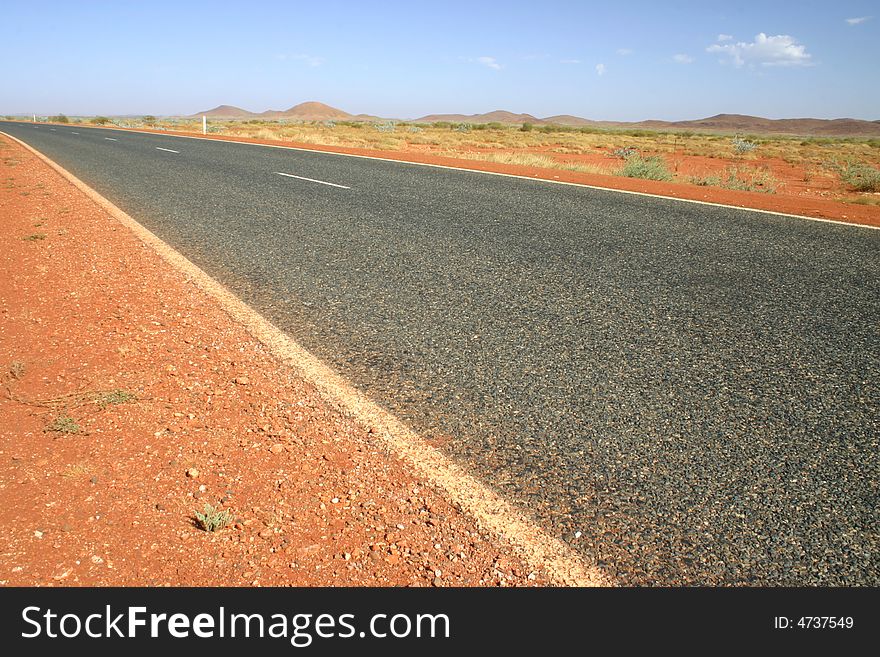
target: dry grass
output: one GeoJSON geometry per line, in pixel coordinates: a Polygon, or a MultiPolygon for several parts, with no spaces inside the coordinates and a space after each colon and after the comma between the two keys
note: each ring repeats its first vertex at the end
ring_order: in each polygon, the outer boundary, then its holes
{"type": "Polygon", "coordinates": [[[543,155],[530,153],[512,153],[506,152],[496,153],[472,152],[460,154],[458,156],[464,155],[469,159],[496,162],[504,164],[575,171],[584,173],[606,175],[617,175],[621,167],[610,164],[606,166],[563,161],[543,155]]]}

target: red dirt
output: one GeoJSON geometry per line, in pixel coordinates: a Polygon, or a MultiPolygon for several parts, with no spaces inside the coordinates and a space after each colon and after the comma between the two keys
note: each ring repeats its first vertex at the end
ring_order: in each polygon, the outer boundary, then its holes
{"type": "MultiPolygon", "coordinates": [[[[423,151],[394,151],[308,144],[286,141],[258,139],[139,128],[133,131],[168,135],[195,136],[206,139],[283,146],[322,152],[331,152],[499,173],[627,191],[812,217],[880,227],[880,206],[851,204],[827,198],[840,189],[835,182],[821,175],[805,183],[806,172],[781,160],[761,159],[743,161],[680,155],[664,155],[671,168],[687,175],[703,176],[720,173],[728,166],[744,165],[751,169],[766,166],[777,180],[783,184],[782,193],[773,194],[732,190],[689,184],[647,180],[499,163],[480,160],[470,160],[438,155],[423,151]]],[[[542,154],[554,156],[558,159],[608,165],[609,160],[603,155],[558,155],[541,150],[542,154]]]]}
{"type": "Polygon", "coordinates": [[[544,572],[533,573],[501,540],[489,536],[372,439],[368,429],[341,415],[222,311],[216,303],[64,179],[22,147],[3,137],[0,144],[4,185],[0,189],[0,467],[0,585],[528,585],[548,582],[544,572]],[[192,518],[207,502],[233,511],[235,525],[213,534],[200,530],[192,518]],[[50,431],[54,420],[67,415],[79,426],[78,434],[50,431]],[[123,403],[99,402],[100,395],[118,389],[137,396],[123,403]]]}

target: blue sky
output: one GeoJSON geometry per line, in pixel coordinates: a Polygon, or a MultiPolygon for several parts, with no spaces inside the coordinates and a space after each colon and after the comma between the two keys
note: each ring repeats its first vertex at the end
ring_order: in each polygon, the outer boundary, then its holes
{"type": "Polygon", "coordinates": [[[170,2],[147,0],[140,2],[9,2],[2,11],[0,113],[133,114],[189,114],[224,103],[255,111],[286,108],[305,100],[318,100],[351,112],[403,118],[446,112],[476,113],[502,109],[545,116],[563,113],[608,120],[691,119],[723,112],[752,114],[776,118],[799,117],[880,119],[880,5],[875,0],[827,2],[640,2],[436,2],[376,3],[354,2],[170,2]]]}

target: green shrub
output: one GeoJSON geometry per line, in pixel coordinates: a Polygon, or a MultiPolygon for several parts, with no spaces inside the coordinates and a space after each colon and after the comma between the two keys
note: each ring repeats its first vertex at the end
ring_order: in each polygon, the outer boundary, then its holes
{"type": "Polygon", "coordinates": [[[669,171],[665,162],[662,157],[656,156],[644,158],[638,155],[633,155],[627,158],[626,163],[621,171],[620,175],[627,177],[663,181],[667,181],[673,178],[672,173],[669,171]]]}
{"type": "Polygon", "coordinates": [[[154,125],[157,123],[157,119],[155,116],[149,115],[145,115],[147,116],[142,117],[142,121],[145,125],[150,126],[154,125]]]}
{"type": "Polygon", "coordinates": [[[62,114],[58,114],[60,115],[51,116],[48,120],[55,123],[69,123],[68,117],[62,114]]]}
{"type": "Polygon", "coordinates": [[[46,431],[67,434],[75,434],[79,433],[81,429],[74,419],[66,415],[62,415],[57,417],[50,423],[46,429],[46,431]]]}
{"type": "Polygon", "coordinates": [[[98,116],[91,119],[91,123],[98,125],[104,125],[110,122],[110,118],[102,116],[98,116]]]}
{"type": "Polygon", "coordinates": [[[103,409],[108,406],[117,405],[137,400],[136,395],[127,391],[121,389],[117,389],[107,392],[101,393],[96,397],[95,402],[103,409]]]}
{"type": "Polygon", "coordinates": [[[690,183],[699,186],[721,186],[722,181],[720,177],[716,176],[709,176],[707,177],[691,177],[689,180],[690,183]]]}
{"type": "Polygon", "coordinates": [[[754,191],[768,193],[775,193],[779,184],[777,180],[765,170],[740,170],[735,167],[728,167],[725,171],[724,176],[691,177],[688,182],[700,186],[710,186],[739,191],[754,191]]]}
{"type": "Polygon", "coordinates": [[[205,504],[203,513],[195,512],[195,517],[202,529],[208,532],[214,532],[227,526],[232,521],[232,512],[228,509],[221,511],[215,508],[209,504],[205,504]]]}
{"type": "Polygon", "coordinates": [[[880,191],[880,170],[864,164],[847,163],[840,171],[839,175],[842,181],[855,191],[866,192],[876,192],[880,191]]]}
{"type": "Polygon", "coordinates": [[[732,143],[734,147],[734,151],[738,154],[744,154],[752,151],[757,148],[758,144],[750,140],[739,138],[738,136],[733,138],[732,143]]]}
{"type": "Polygon", "coordinates": [[[534,127],[533,124],[529,123],[523,123],[522,127],[520,129],[521,131],[526,132],[532,131],[534,127]]]}

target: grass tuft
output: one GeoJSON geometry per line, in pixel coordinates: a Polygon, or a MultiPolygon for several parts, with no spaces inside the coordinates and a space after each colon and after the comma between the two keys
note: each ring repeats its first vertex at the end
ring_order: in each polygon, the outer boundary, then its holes
{"type": "Polygon", "coordinates": [[[626,159],[626,163],[621,171],[620,175],[625,177],[664,181],[670,181],[673,177],[672,173],[669,171],[665,162],[660,156],[654,156],[645,158],[639,155],[632,155],[626,159]]]}
{"type": "Polygon", "coordinates": [[[66,415],[60,415],[53,420],[46,428],[46,431],[51,432],[55,432],[65,434],[75,434],[80,433],[81,429],[74,419],[66,415]]]}
{"type": "Polygon", "coordinates": [[[115,405],[137,400],[136,395],[127,391],[118,389],[107,392],[100,393],[93,401],[103,409],[108,406],[115,405]]]}
{"type": "Polygon", "coordinates": [[[870,166],[862,164],[850,163],[841,168],[839,173],[840,179],[854,191],[867,192],[876,192],[880,191],[880,170],[870,166]]]}
{"type": "Polygon", "coordinates": [[[214,532],[224,528],[232,521],[232,514],[229,509],[223,510],[215,509],[211,504],[205,504],[203,513],[197,512],[193,513],[200,527],[207,532],[214,532]]]}

